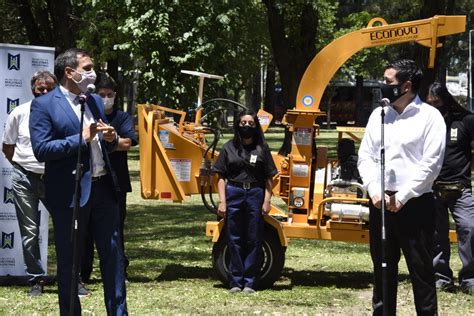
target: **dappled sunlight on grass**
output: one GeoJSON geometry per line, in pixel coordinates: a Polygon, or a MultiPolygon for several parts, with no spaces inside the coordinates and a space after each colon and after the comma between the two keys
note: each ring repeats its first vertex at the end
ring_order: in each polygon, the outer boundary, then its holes
{"type": "MultiPolygon", "coordinates": [[[[303,239],[290,239],[283,273],[272,289],[260,291],[255,295],[229,295],[226,288],[215,278],[211,262],[212,242],[205,235],[205,221],[215,220],[216,216],[208,212],[203,205],[199,196],[188,197],[183,203],[176,203],[142,199],[139,192],[138,149],[134,148],[130,154],[129,164],[131,169],[133,191],[128,197],[128,209],[125,231],[126,253],[130,261],[127,295],[129,313],[134,315],[183,314],[320,314],[365,315],[371,313],[372,267],[368,244],[363,244],[303,239]]],[[[44,296],[33,299],[27,297],[27,287],[0,287],[0,314],[58,314],[56,285],[49,285],[44,296]]],[[[440,315],[458,315],[472,313],[474,306],[473,298],[463,294],[439,293],[440,315]]],[[[103,292],[97,258],[91,282],[88,286],[92,291],[92,296],[81,300],[84,314],[105,315],[103,292]]],[[[411,285],[403,258],[400,262],[398,310],[401,315],[415,314],[411,285]]],[[[334,147],[338,138],[335,132],[321,131],[325,139],[321,143],[334,147]]],[[[283,133],[266,135],[272,150],[278,150],[283,133]]],[[[49,249],[49,273],[54,274],[55,259],[51,233],[49,249]]],[[[458,271],[461,265],[454,246],[452,258],[454,271],[458,271]]]]}

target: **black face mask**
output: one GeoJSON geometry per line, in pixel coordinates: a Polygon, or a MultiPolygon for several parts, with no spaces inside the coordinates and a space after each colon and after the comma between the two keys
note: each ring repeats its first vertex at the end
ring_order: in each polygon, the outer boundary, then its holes
{"type": "Polygon", "coordinates": [[[246,125],[244,126],[239,126],[238,128],[238,132],[241,138],[251,138],[255,135],[256,129],[255,127],[251,127],[251,126],[246,125]]]}
{"type": "Polygon", "coordinates": [[[396,85],[389,85],[382,83],[380,85],[381,90],[382,98],[386,98],[391,102],[389,103],[393,103],[406,93],[406,92],[401,93],[401,86],[403,83],[396,85]]]}

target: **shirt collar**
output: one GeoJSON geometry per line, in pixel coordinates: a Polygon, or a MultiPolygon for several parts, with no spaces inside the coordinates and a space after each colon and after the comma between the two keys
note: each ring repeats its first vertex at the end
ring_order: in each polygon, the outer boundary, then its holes
{"type": "Polygon", "coordinates": [[[414,99],[405,107],[402,113],[398,114],[398,112],[392,107],[390,107],[390,110],[394,111],[397,115],[403,115],[412,111],[416,109],[419,109],[422,103],[423,103],[419,97],[418,95],[415,95],[414,99]]]}
{"type": "Polygon", "coordinates": [[[79,96],[75,94],[66,89],[64,86],[60,85],[60,89],[61,91],[64,95],[70,102],[70,103],[74,104],[74,100],[79,96]]]}

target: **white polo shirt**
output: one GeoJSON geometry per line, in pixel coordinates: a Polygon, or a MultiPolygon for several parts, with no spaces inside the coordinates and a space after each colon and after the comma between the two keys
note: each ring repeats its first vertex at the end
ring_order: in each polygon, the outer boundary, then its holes
{"type": "MultiPolygon", "coordinates": [[[[404,205],[410,199],[432,191],[432,185],[441,170],[444,156],[446,133],[446,127],[443,117],[437,109],[423,102],[417,95],[412,102],[407,106],[401,114],[391,107],[385,107],[384,141],[385,147],[385,190],[397,192],[395,196],[404,205]]],[[[364,184],[368,191],[370,197],[380,193],[381,187],[380,145],[381,141],[381,106],[373,111],[369,119],[359,150],[358,168],[364,184]]]]}
{"type": "Polygon", "coordinates": [[[12,160],[27,170],[39,174],[44,174],[44,164],[37,161],[34,155],[31,144],[29,128],[29,119],[31,104],[31,100],[17,107],[10,113],[6,122],[3,138],[3,144],[15,145],[14,155],[12,160]]]}

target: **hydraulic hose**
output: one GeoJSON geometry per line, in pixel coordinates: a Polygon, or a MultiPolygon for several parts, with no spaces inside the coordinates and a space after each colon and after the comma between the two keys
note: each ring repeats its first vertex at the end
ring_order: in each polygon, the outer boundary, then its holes
{"type": "Polygon", "coordinates": [[[203,165],[201,168],[201,172],[200,177],[208,177],[209,185],[209,192],[211,204],[210,205],[206,197],[206,192],[205,181],[201,179],[201,198],[206,208],[213,214],[218,215],[217,208],[212,196],[212,169],[211,171],[212,164],[210,159],[207,159],[207,155],[212,147],[212,152],[211,159],[215,153],[215,149],[219,140],[220,133],[218,129],[207,127],[203,128],[210,131],[214,134],[214,138],[212,142],[206,149],[203,155],[203,165]]]}

